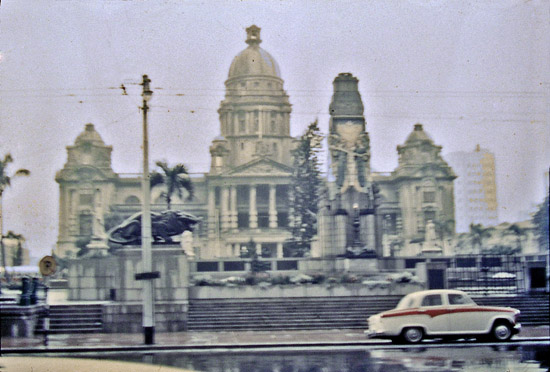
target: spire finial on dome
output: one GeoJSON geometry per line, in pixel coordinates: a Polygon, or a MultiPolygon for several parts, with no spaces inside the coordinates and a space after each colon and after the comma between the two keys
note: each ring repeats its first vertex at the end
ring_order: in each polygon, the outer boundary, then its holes
{"type": "Polygon", "coordinates": [[[247,34],[247,38],[246,43],[252,46],[254,45],[258,45],[261,43],[260,34],[261,28],[257,27],[256,25],[252,25],[246,29],[247,34]]]}

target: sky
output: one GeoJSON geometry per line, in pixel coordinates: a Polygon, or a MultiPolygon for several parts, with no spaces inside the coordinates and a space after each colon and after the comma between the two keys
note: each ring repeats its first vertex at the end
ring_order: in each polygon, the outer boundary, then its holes
{"type": "Polygon", "coordinates": [[[87,123],[93,123],[107,145],[113,146],[112,165],[116,173],[136,173],[141,171],[141,88],[138,84],[143,74],[149,75],[154,93],[149,117],[151,162],[163,159],[170,163],[183,162],[195,173],[208,172],[210,143],[219,133],[218,109],[224,96],[224,85],[232,59],[247,46],[245,28],[253,24],[261,27],[262,47],[277,60],[292,107],[291,134],[298,137],[315,118],[324,134],[328,129],[328,108],[332,93],[332,81],[340,72],[349,72],[358,78],[371,144],[371,165],[374,171],[389,172],[397,166],[396,146],[403,143],[415,124],[420,122],[444,154],[459,151],[473,151],[477,144],[495,154],[499,221],[513,222],[528,219],[530,213],[544,198],[550,159],[550,0],[453,1],[417,0],[270,1],[266,0],[161,1],[157,0],[2,0],[0,7],[0,157],[9,152],[15,160],[8,169],[29,168],[32,176],[15,179],[3,198],[3,230],[23,234],[34,258],[50,253],[57,239],[59,191],[54,174],[66,164],[66,146],[71,145],[87,123]],[[123,95],[119,85],[124,84],[129,95],[123,95]]]}

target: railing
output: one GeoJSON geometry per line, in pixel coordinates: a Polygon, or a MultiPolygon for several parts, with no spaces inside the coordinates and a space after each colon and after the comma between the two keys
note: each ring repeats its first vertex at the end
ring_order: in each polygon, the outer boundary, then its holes
{"type": "MultiPolygon", "coordinates": [[[[242,273],[250,271],[252,263],[250,259],[222,259],[204,260],[190,261],[190,273],[212,273],[216,272],[235,273],[242,273]]],[[[299,260],[292,258],[261,258],[257,261],[262,264],[265,271],[295,271],[299,270],[299,260]]]]}

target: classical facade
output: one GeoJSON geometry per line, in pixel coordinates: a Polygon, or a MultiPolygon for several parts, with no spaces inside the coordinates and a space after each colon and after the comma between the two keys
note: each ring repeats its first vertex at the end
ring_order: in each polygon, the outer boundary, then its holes
{"type": "MultiPolygon", "coordinates": [[[[290,136],[290,119],[291,107],[277,63],[272,56],[260,47],[260,29],[254,25],[247,29],[246,48],[233,59],[225,85],[226,95],[219,108],[220,134],[210,145],[211,163],[210,172],[192,178],[195,192],[192,201],[174,200],[172,209],[181,209],[202,219],[191,243],[193,253],[201,258],[239,257],[243,249],[254,248],[262,257],[283,257],[283,245],[290,237],[289,229],[291,210],[289,199],[292,165],[291,153],[296,140],[290,136]]],[[[319,220],[319,240],[315,254],[327,257],[362,252],[372,257],[406,252],[411,242],[422,240],[427,223],[446,224],[454,232],[453,173],[440,156],[441,146],[436,146],[418,123],[403,145],[398,146],[399,166],[393,173],[383,175],[370,171],[370,146],[357,79],[350,74],[339,74],[334,83],[335,92],[332,100],[329,142],[334,179],[327,180],[330,191],[321,204],[319,220]]],[[[60,210],[57,255],[75,253],[80,239],[102,240],[113,216],[129,216],[141,209],[141,189],[139,177],[128,177],[115,173],[111,166],[111,147],[105,144],[92,124],[87,124],[73,145],[67,147],[68,161],[55,177],[60,189],[60,210]]],[[[159,211],[165,208],[160,186],[152,189],[152,211],[159,211]]]]}

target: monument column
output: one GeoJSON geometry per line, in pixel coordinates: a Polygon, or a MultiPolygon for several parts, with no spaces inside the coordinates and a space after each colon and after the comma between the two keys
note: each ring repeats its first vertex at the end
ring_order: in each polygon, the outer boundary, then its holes
{"type": "Polygon", "coordinates": [[[276,199],[276,186],[270,183],[269,188],[269,227],[272,228],[276,228],[277,226],[277,220],[276,199]]]}
{"type": "Polygon", "coordinates": [[[229,190],[227,186],[223,186],[221,190],[221,203],[222,225],[222,230],[227,230],[230,228],[230,224],[229,207],[228,209],[229,201],[229,190]]]}
{"type": "Polygon", "coordinates": [[[250,185],[249,188],[250,188],[249,197],[250,198],[249,203],[249,227],[254,229],[258,227],[258,214],[256,202],[256,185],[250,185]]]}

